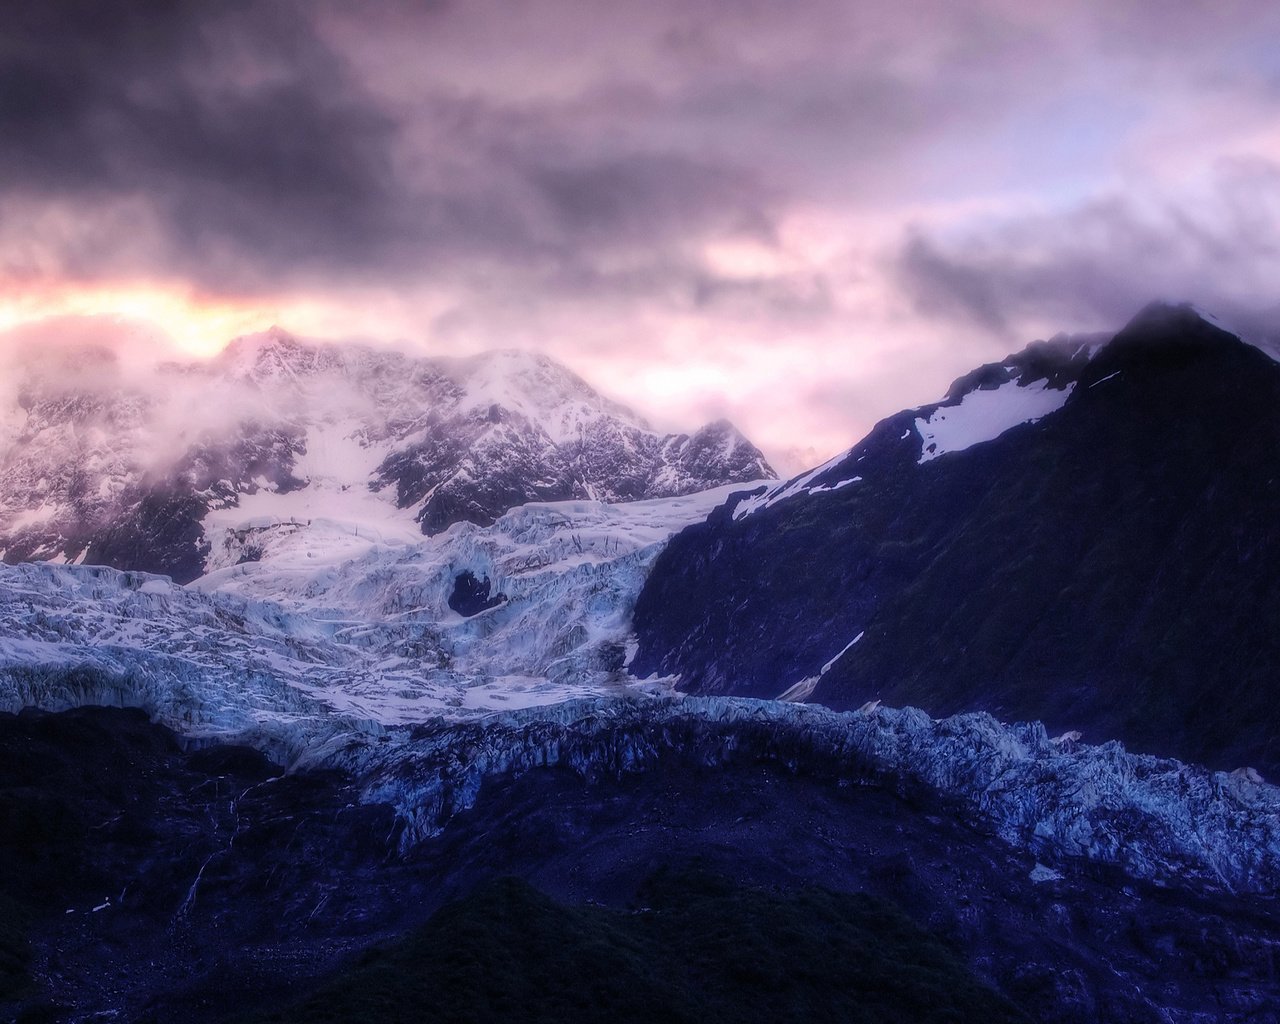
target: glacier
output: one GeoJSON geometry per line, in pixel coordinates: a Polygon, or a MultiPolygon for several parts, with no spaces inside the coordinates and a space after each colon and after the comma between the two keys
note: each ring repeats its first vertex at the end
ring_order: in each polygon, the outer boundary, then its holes
{"type": "Polygon", "coordinates": [[[1280,886],[1280,791],[1248,772],[1215,772],[1173,760],[1127,752],[1117,741],[1092,746],[1067,738],[1050,739],[1040,723],[1004,725],[986,713],[967,713],[936,721],[918,709],[878,708],[840,713],[816,706],[744,698],[629,695],[495,714],[473,722],[425,726],[389,746],[364,739],[307,758],[308,765],[342,765],[359,772],[367,801],[392,804],[406,826],[400,841],[406,848],[440,832],[451,817],[473,805],[486,781],[548,767],[567,768],[586,778],[644,772],[671,761],[700,767],[763,762],[830,779],[839,785],[881,785],[906,795],[918,787],[954,801],[964,816],[1049,865],[1081,860],[1116,866],[1132,876],[1163,885],[1190,883],[1240,893],[1275,894],[1280,886]]]}
{"type": "Polygon", "coordinates": [[[921,788],[953,802],[963,816],[1052,868],[1075,859],[1117,866],[1136,878],[1264,894],[1280,891],[1280,790],[1247,771],[1227,773],[1126,751],[1120,743],[1087,744],[1070,734],[1051,740],[1041,724],[1003,724],[983,712],[935,720],[917,709],[876,707],[841,714],[816,705],[677,694],[668,681],[636,682],[622,669],[628,624],[627,605],[671,522],[722,495],[629,507],[586,502],[518,509],[487,530],[461,523],[425,552],[381,547],[351,564],[303,565],[305,541],[282,535],[280,560],[226,568],[187,588],[160,577],[101,568],[29,564],[0,568],[0,710],[60,709],[89,704],[139,706],[192,742],[237,741],[258,747],[294,772],[337,767],[357,780],[363,801],[395,808],[403,851],[440,833],[452,817],[473,805],[486,783],[542,768],[565,768],[587,778],[620,777],[673,763],[709,768],[732,763],[770,763],[845,785],[879,785],[906,795],[921,788]],[[509,600],[468,620],[443,610],[453,574],[464,565],[489,574],[509,600]]]}
{"type": "Polygon", "coordinates": [[[729,485],[693,495],[613,505],[589,500],[522,505],[486,528],[463,522],[434,537],[414,539],[340,519],[270,521],[230,528],[230,543],[254,543],[258,560],[224,565],[184,587],[163,576],[98,567],[27,563],[0,567],[0,711],[34,706],[53,711],[86,704],[141,707],[158,722],[194,738],[256,744],[287,760],[325,735],[356,729],[379,735],[386,727],[610,693],[635,684],[624,673],[631,609],[653,559],[671,533],[706,516],[736,489],[729,485]],[[456,580],[464,571],[489,578],[505,600],[476,616],[463,618],[447,604],[456,580]]]}
{"type": "Polygon", "coordinates": [[[1051,740],[1040,724],[1003,724],[982,712],[935,720],[919,710],[876,707],[841,714],[816,705],[678,694],[673,679],[636,680],[627,672],[631,611],[648,569],[671,534],[737,498],[734,485],[685,497],[622,504],[582,501],[524,504],[487,528],[460,522],[436,537],[351,536],[352,524],[335,520],[263,524],[253,535],[260,559],[221,567],[183,587],[162,576],[97,567],[27,563],[0,567],[0,710],[63,709],[85,705],[136,706],[194,743],[237,742],[255,746],[292,771],[338,767],[358,780],[364,801],[395,807],[405,850],[441,832],[452,816],[472,806],[486,782],[546,767],[618,777],[675,761],[706,767],[750,759],[827,777],[842,785],[880,785],[905,793],[919,786],[954,802],[972,820],[1051,867],[1074,858],[1108,864],[1161,884],[1190,880],[1239,892],[1274,894],[1280,887],[1280,791],[1247,771],[1226,773],[1126,751],[1120,743],[1086,744],[1071,734],[1051,740]],[[503,601],[469,618],[447,604],[462,572],[488,578],[503,601]]]}

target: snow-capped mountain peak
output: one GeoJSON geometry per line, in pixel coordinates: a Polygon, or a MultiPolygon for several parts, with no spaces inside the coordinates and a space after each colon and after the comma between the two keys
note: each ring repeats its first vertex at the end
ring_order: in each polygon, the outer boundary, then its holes
{"type": "Polygon", "coordinates": [[[448,368],[463,388],[457,408],[459,414],[489,414],[494,407],[522,415],[540,424],[556,444],[579,440],[592,422],[602,417],[609,417],[643,431],[653,430],[645,420],[628,408],[601,395],[579,376],[545,355],[509,348],[450,361],[448,368]]]}
{"type": "Polygon", "coordinates": [[[295,373],[315,365],[322,346],[309,344],[300,340],[279,326],[273,326],[265,331],[236,337],[212,360],[211,365],[231,377],[247,377],[261,374],[269,376],[281,373],[295,373]]]}
{"type": "MultiPolygon", "coordinates": [[[[61,378],[44,364],[20,364],[18,374],[32,383],[7,396],[0,447],[0,552],[6,561],[62,559],[157,571],[190,580],[226,556],[227,539],[280,525],[326,518],[357,536],[362,529],[394,537],[439,531],[460,520],[486,525],[522,502],[589,498],[611,501],[666,497],[773,475],[760,452],[728,424],[714,424],[692,434],[658,435],[643,419],[547,356],[514,349],[458,358],[431,358],[357,345],[309,341],[277,328],[235,339],[214,359],[115,374],[110,350],[102,373],[61,378]]],[[[251,557],[258,544],[232,541],[238,557],[251,557]]]]}

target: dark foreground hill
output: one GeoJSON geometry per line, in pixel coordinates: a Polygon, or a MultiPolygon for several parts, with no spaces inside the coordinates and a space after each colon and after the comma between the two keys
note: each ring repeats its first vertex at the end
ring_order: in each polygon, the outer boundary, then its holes
{"type": "Polygon", "coordinates": [[[1153,306],[1103,346],[1058,338],[960,379],[943,403],[889,417],[847,455],[763,498],[748,499],[677,536],[660,557],[637,605],[635,674],[677,674],[688,692],[774,697],[788,690],[840,709],[874,700],[921,707],[937,716],[981,708],[1004,720],[1042,719],[1052,731],[1079,730],[1094,742],[1117,737],[1136,749],[1230,768],[1251,764],[1274,778],[1280,770],[1280,365],[1185,307],[1153,306]]]}
{"type": "Polygon", "coordinates": [[[900,1022],[999,1024],[1031,1020],[990,988],[976,981],[956,952],[921,929],[891,904],[871,897],[810,890],[778,894],[694,872],[660,872],[642,889],[643,908],[562,905],[513,877],[492,882],[438,912],[426,926],[398,944],[372,951],[302,1004],[266,1018],[269,1024],[322,1024],[375,1019],[387,1024],[476,1020],[598,1024],[753,1024],[805,1024],[815,1018],[859,1024],[900,1022]]]}
{"type": "MultiPolygon", "coordinates": [[[[0,1020],[198,1022],[270,1020],[630,1020],[899,1020],[1088,1022],[1193,1020],[1276,1022],[1280,995],[1274,956],[1280,938],[1272,891],[1245,895],[1176,874],[1152,882],[1095,860],[1053,858],[1003,841],[984,817],[904,779],[844,769],[779,721],[626,716],[601,732],[601,708],[585,708],[576,727],[526,720],[450,733],[447,764],[463,749],[484,762],[502,745],[550,742],[520,773],[494,773],[438,833],[409,846],[392,805],[361,801],[358,781],[338,771],[285,773],[245,748],[183,749],[175,736],[134,711],[89,709],[0,717],[0,1020]],[[619,774],[607,769],[611,752],[640,749],[656,754],[619,774]],[[602,758],[549,769],[555,751],[602,758]]],[[[1138,843],[1162,843],[1160,819],[1134,813],[1129,823],[1138,843]]],[[[429,785],[436,761],[416,762],[405,784],[429,785]]],[[[1241,852],[1265,850],[1241,826],[1241,852]]],[[[882,735],[900,716],[855,731],[882,735]]]]}

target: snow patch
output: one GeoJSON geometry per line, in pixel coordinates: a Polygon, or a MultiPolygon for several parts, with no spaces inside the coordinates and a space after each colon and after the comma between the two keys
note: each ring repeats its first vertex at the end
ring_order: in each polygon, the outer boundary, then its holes
{"type": "Polygon", "coordinates": [[[820,676],[810,676],[800,681],[778,695],[777,700],[787,702],[803,703],[812,694],[819,680],[820,676]]]}
{"type": "Polygon", "coordinates": [[[1016,426],[1037,421],[1061,408],[1074,389],[1074,383],[1063,389],[1048,388],[1046,380],[1023,386],[1016,381],[1008,381],[997,388],[974,390],[965,395],[959,404],[951,406],[939,406],[926,416],[916,418],[915,426],[922,439],[921,455],[918,462],[922,464],[943,455],[964,450],[997,437],[1016,426]]]}
{"type": "Polygon", "coordinates": [[[842,650],[822,666],[819,674],[824,675],[851,649],[864,637],[866,631],[862,631],[857,634],[842,650]]]}
{"type": "Polygon", "coordinates": [[[803,703],[811,696],[821,678],[852,648],[863,638],[865,632],[859,632],[857,636],[847,644],[844,648],[821,667],[818,674],[801,680],[782,692],[776,699],[780,701],[803,703]]]}

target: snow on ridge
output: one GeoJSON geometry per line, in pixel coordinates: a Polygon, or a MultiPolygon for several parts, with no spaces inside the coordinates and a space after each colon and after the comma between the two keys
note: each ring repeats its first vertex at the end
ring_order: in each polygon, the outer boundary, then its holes
{"type": "Polygon", "coordinates": [[[1280,363],[1280,335],[1274,334],[1268,337],[1256,331],[1244,329],[1238,325],[1192,302],[1189,307],[1202,319],[1216,327],[1232,335],[1262,352],[1274,361],[1280,363]]]}
{"type": "MultiPolygon", "coordinates": [[[[773,486],[760,495],[741,501],[734,511],[733,518],[738,520],[757,512],[768,508],[788,498],[810,492],[814,480],[843,461],[851,455],[853,449],[846,449],[814,468],[788,481],[773,482],[773,486]]],[[[747,485],[741,485],[740,489],[745,489],[747,485]]],[[[835,488],[820,488],[826,490],[835,488]]],[[[855,482],[851,480],[845,483],[855,482]]]]}
{"type": "Polygon", "coordinates": [[[1215,313],[1195,303],[1189,303],[1188,306],[1196,316],[1241,340],[1252,343],[1250,337],[1251,333],[1241,329],[1215,313]]]}
{"type": "Polygon", "coordinates": [[[283,493],[271,486],[261,486],[256,492],[238,495],[238,505],[211,509],[201,523],[210,549],[204,565],[208,573],[237,563],[249,552],[260,557],[268,551],[281,559],[353,558],[380,544],[413,545],[423,538],[411,510],[396,507],[394,489],[373,490],[366,485],[389,448],[386,442],[369,443],[361,439],[362,424],[352,417],[311,424],[305,436],[305,453],[296,458],[293,471],[307,486],[283,493]],[[306,547],[282,543],[299,532],[305,533],[306,547]]]}
{"type": "Polygon", "coordinates": [[[1074,390],[1074,381],[1061,389],[1050,388],[1044,379],[1024,386],[1015,378],[993,389],[976,389],[965,394],[958,404],[938,407],[914,420],[915,428],[921,438],[921,452],[918,462],[922,464],[946,454],[961,451],[994,439],[1016,426],[1035,422],[1061,408],[1074,390]]]}

